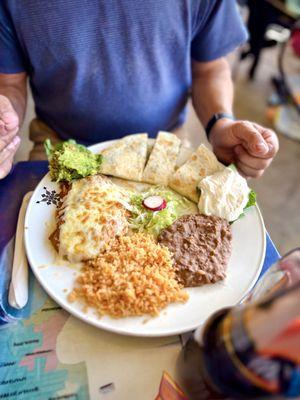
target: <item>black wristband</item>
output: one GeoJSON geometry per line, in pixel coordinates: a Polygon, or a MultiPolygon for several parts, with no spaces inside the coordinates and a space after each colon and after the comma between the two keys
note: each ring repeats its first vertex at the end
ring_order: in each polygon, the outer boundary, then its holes
{"type": "Polygon", "coordinates": [[[235,118],[233,114],[227,113],[217,113],[213,115],[213,116],[209,121],[206,127],[205,131],[208,139],[209,139],[209,135],[213,127],[218,120],[225,118],[233,120],[235,120],[235,118]]]}

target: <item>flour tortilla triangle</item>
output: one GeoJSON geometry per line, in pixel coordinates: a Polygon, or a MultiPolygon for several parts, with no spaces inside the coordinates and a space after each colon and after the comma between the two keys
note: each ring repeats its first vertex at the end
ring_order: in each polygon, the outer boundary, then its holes
{"type": "Polygon", "coordinates": [[[101,173],[125,179],[136,181],[141,181],[146,160],[147,152],[147,144],[148,136],[145,132],[140,134],[135,134],[126,136],[101,152],[103,156],[103,163],[101,169],[101,173]]]}
{"type": "Polygon", "coordinates": [[[214,173],[222,170],[225,168],[217,159],[213,152],[209,150],[206,146],[202,144],[198,148],[176,172],[169,181],[169,186],[177,192],[195,202],[198,202],[199,198],[199,194],[197,187],[200,181],[205,177],[214,173]]]}
{"type": "Polygon", "coordinates": [[[143,174],[143,181],[148,183],[168,186],[169,178],[174,172],[178,155],[179,153],[181,141],[177,136],[171,133],[161,131],[159,132],[143,174]]]}

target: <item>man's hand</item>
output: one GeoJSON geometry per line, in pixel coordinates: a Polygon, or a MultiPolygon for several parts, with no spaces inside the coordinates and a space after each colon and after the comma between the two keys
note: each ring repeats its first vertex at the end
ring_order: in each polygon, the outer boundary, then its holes
{"type": "Polygon", "coordinates": [[[210,134],[210,143],[212,144],[214,152],[220,161],[226,164],[234,163],[242,175],[246,177],[252,177],[257,178],[261,176],[272,161],[279,148],[278,140],[276,135],[273,131],[251,122],[247,121],[234,121],[227,119],[221,119],[214,126],[210,134]]]}
{"type": "Polygon", "coordinates": [[[4,96],[0,95],[0,179],[4,178],[8,174],[12,167],[13,158],[18,148],[20,143],[20,139],[17,135],[19,128],[19,118],[12,105],[8,98],[4,96]]]}
{"type": "MultiPolygon", "coordinates": [[[[271,162],[277,152],[279,147],[276,135],[273,131],[262,127],[257,124],[246,121],[234,121],[227,119],[221,119],[215,123],[210,133],[210,140],[214,151],[219,160],[227,164],[235,163],[240,172],[246,177],[260,177],[271,162]]],[[[233,86],[230,68],[228,62],[224,57],[216,60],[208,62],[199,62],[193,61],[192,66],[192,75],[193,79],[192,88],[192,98],[194,107],[197,114],[203,125],[205,127],[213,114],[223,112],[232,113],[233,93],[233,86]]]]}

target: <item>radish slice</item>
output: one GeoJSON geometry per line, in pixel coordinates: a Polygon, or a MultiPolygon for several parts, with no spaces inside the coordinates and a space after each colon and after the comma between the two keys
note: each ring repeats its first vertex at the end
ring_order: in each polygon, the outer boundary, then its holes
{"type": "Polygon", "coordinates": [[[166,200],[159,196],[152,196],[145,198],[142,203],[144,207],[152,211],[159,211],[165,209],[167,204],[166,200]]]}

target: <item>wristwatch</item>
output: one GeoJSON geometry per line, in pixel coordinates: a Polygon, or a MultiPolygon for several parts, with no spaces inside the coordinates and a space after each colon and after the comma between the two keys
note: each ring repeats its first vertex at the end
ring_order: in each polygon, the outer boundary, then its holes
{"type": "Polygon", "coordinates": [[[209,135],[213,127],[218,120],[225,118],[233,120],[236,120],[235,116],[233,114],[222,112],[223,113],[218,113],[214,114],[207,124],[205,131],[208,139],[209,139],[209,135]]]}

